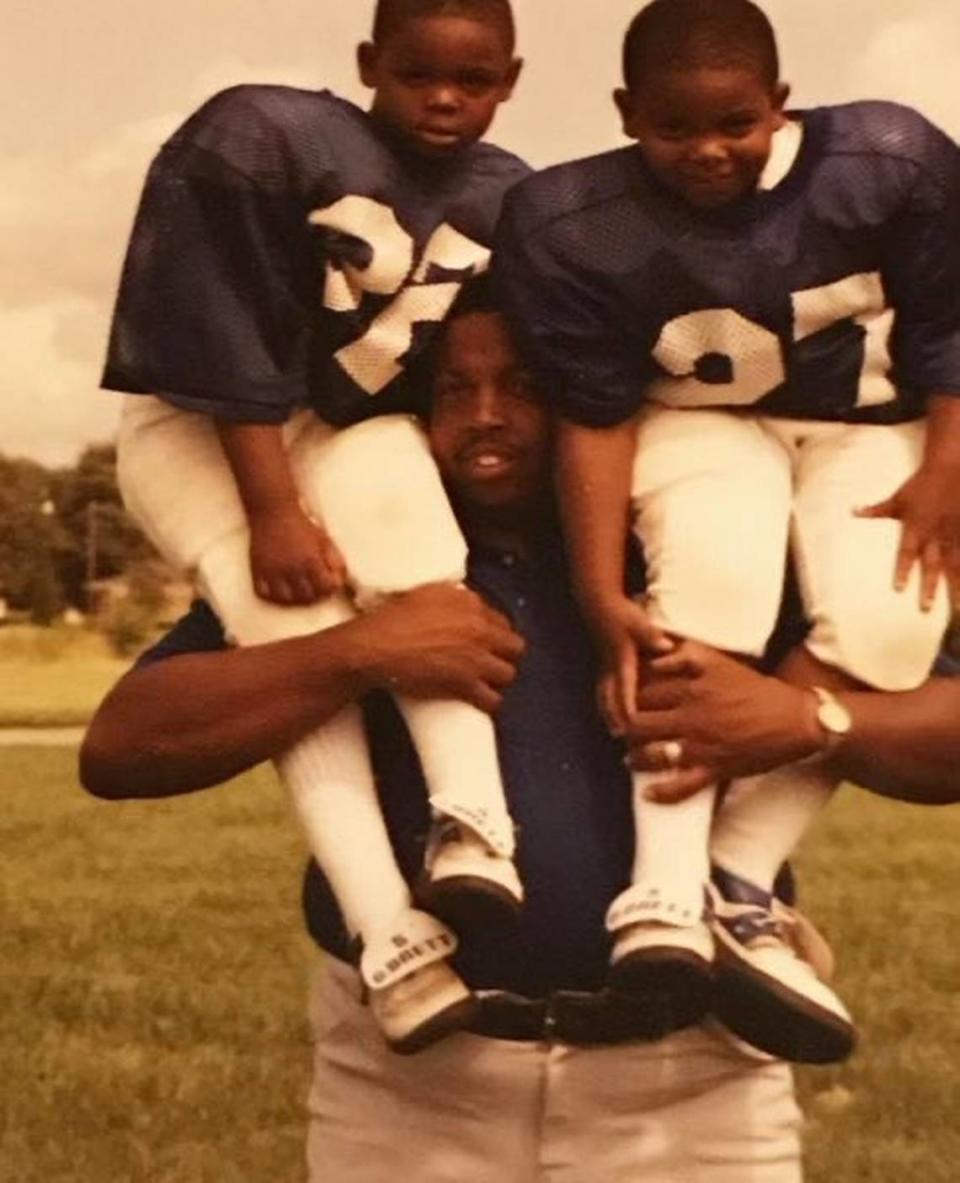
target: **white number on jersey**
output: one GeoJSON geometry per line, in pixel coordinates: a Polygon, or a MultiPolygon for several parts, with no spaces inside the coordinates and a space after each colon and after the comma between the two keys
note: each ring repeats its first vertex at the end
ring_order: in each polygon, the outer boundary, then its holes
{"type": "MultiPolygon", "coordinates": [[[[664,326],[652,354],[665,373],[649,385],[649,397],[660,404],[682,408],[753,405],[787,380],[782,348],[777,335],[729,308],[701,310],[675,318],[664,326]]],[[[843,321],[852,321],[863,328],[865,336],[856,406],[868,406],[893,400],[897,394],[889,376],[891,362],[888,345],[895,313],[886,305],[879,273],[862,273],[816,288],[793,293],[794,341],[798,342],[843,321]]]]}
{"type": "Polygon", "coordinates": [[[365,292],[396,296],[371,322],[363,336],[340,349],[334,358],[362,390],[374,396],[403,370],[399,360],[411,348],[414,323],[441,321],[446,314],[468,276],[485,270],[491,252],[444,223],[435,230],[414,270],[415,244],[389,207],[366,197],[348,196],[325,208],[310,212],[310,224],[325,227],[366,242],[372,254],[368,267],[326,265],[324,306],[333,311],[356,311],[365,292]],[[443,270],[444,280],[432,283],[429,277],[433,267],[443,270]]]}

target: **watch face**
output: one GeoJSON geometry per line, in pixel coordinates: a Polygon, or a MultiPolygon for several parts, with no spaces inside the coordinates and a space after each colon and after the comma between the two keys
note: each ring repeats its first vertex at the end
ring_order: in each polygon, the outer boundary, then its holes
{"type": "Polygon", "coordinates": [[[820,704],[817,712],[818,720],[825,730],[835,735],[845,735],[851,730],[852,724],[851,716],[845,706],[834,697],[820,696],[820,704]]]}

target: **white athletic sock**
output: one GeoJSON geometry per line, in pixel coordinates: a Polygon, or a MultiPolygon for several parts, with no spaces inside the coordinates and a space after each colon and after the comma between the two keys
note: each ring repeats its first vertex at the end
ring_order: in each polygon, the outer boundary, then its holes
{"type": "Polygon", "coordinates": [[[277,760],[277,767],[290,793],[306,833],[309,847],[330,885],[342,910],[348,931],[368,942],[391,923],[402,910],[412,905],[410,891],[396,864],[379,805],[359,708],[350,705],[317,731],[306,737],[277,760]]]}
{"type": "Polygon", "coordinates": [[[702,899],[704,886],[709,878],[709,837],[715,793],[713,785],[680,802],[665,804],[649,800],[644,796],[647,785],[663,779],[663,774],[633,773],[633,805],[636,839],[632,881],[656,885],[662,895],[690,902],[695,907],[702,899]]]}
{"type": "Polygon", "coordinates": [[[710,841],[711,858],[717,865],[767,891],[771,890],[780,867],[793,852],[803,835],[829,799],[836,785],[836,777],[826,769],[821,760],[784,766],[767,773],[735,781],[726,795],[716,815],[710,841]]]}
{"type": "Polygon", "coordinates": [[[499,765],[494,727],[490,717],[472,705],[456,700],[420,700],[398,695],[397,701],[409,728],[421,761],[432,804],[442,814],[449,807],[453,815],[463,818],[475,813],[487,820],[484,829],[496,834],[498,847],[513,849],[513,828],[506,805],[499,765]]]}

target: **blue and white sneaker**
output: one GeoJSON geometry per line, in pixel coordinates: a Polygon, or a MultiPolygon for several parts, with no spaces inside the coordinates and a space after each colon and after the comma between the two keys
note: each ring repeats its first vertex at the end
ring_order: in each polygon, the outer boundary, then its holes
{"type": "Polygon", "coordinates": [[[789,935],[794,915],[769,893],[716,867],[711,892],[711,928],[716,942],[714,1015],[737,1036],[766,1053],[792,1062],[825,1064],[842,1061],[850,1055],[857,1041],[853,1021],[840,999],[818,974],[810,962],[799,956],[789,935]]]}

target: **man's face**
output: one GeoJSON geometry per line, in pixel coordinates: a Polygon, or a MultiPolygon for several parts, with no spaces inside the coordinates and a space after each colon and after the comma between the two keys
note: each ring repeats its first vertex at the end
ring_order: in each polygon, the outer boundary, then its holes
{"type": "Polygon", "coordinates": [[[500,29],[495,24],[457,16],[438,16],[408,20],[379,45],[365,43],[359,47],[358,58],[362,82],[375,91],[371,112],[419,154],[429,157],[441,157],[470,145],[485,135],[499,104],[510,97],[522,63],[514,59],[500,29]]]}
{"type": "Polygon", "coordinates": [[[552,442],[552,420],[513,344],[505,318],[498,313],[476,312],[455,318],[445,327],[433,378],[433,397],[429,421],[430,444],[443,479],[466,509],[520,509],[542,498],[547,489],[552,442]]]}
{"type": "Polygon", "coordinates": [[[784,85],[771,89],[758,74],[746,68],[702,68],[691,70],[664,70],[650,75],[632,89],[618,91],[615,96],[626,134],[637,140],[649,168],[663,185],[693,207],[705,209],[720,207],[755,189],[769,157],[773,132],[784,123],[783,106],[789,92],[784,85]]]}

